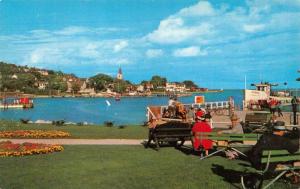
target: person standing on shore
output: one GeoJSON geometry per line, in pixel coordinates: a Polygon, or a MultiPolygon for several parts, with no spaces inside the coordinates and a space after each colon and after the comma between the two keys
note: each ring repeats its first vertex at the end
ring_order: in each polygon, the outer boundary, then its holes
{"type": "Polygon", "coordinates": [[[297,99],[295,95],[291,101],[293,114],[293,124],[296,125],[297,123],[297,99]]]}
{"type": "Polygon", "coordinates": [[[270,112],[273,116],[274,115],[276,107],[276,100],[271,98],[269,99],[270,101],[269,102],[269,106],[270,112]]]}
{"type": "Polygon", "coordinates": [[[188,111],[186,117],[187,115],[187,122],[191,124],[194,122],[195,118],[194,108],[192,107],[190,107],[188,111]]]}
{"type": "Polygon", "coordinates": [[[176,109],[175,104],[176,102],[175,97],[170,97],[169,101],[168,102],[168,110],[170,114],[170,118],[174,118],[176,115],[176,109]]]}
{"type": "Polygon", "coordinates": [[[277,103],[277,107],[276,107],[278,115],[278,117],[283,117],[282,111],[281,108],[281,101],[278,101],[277,103]]]}

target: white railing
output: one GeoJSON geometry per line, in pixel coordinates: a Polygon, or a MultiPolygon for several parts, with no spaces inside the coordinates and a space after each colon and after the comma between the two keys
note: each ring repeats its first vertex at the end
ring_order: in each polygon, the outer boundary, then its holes
{"type": "MultiPolygon", "coordinates": [[[[222,109],[229,108],[230,104],[230,101],[218,101],[214,102],[205,102],[204,105],[194,104],[192,104],[192,107],[202,107],[208,109],[222,109]]],[[[232,106],[234,106],[234,102],[232,102],[232,106]]]]}

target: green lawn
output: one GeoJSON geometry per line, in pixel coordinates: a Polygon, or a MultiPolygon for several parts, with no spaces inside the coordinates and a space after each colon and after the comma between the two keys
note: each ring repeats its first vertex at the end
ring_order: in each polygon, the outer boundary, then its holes
{"type": "MultiPolygon", "coordinates": [[[[146,188],[153,189],[158,188],[183,189],[188,188],[192,189],[229,188],[241,188],[239,174],[245,167],[241,165],[242,161],[236,160],[229,160],[222,157],[214,157],[201,161],[198,156],[188,155],[171,147],[167,148],[163,148],[158,152],[151,149],[145,149],[141,146],[65,146],[65,151],[52,154],[21,157],[6,157],[0,159],[0,188],[61,188],[65,189],[70,188],[105,188],[103,189],[112,188],[137,189],[146,188]]],[[[285,183],[279,183],[272,188],[291,188],[291,186],[285,183]]]]}
{"type": "Polygon", "coordinates": [[[56,126],[49,124],[23,124],[16,121],[0,120],[0,131],[7,130],[17,130],[21,129],[26,130],[30,129],[49,130],[57,130],[69,132],[71,134],[71,138],[75,138],[96,139],[144,139],[148,137],[148,128],[136,125],[128,126],[122,129],[116,126],[112,127],[107,127],[94,125],[92,126],[78,126],[70,125],[60,126],[56,126]]]}

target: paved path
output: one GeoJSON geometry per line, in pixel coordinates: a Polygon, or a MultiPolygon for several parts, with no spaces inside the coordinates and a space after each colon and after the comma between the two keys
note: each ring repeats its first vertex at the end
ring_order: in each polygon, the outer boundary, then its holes
{"type": "Polygon", "coordinates": [[[71,145],[141,145],[143,141],[146,141],[143,139],[0,139],[0,143],[2,141],[6,141],[8,140],[13,142],[14,143],[21,143],[28,142],[35,143],[52,144],[71,145]]]}

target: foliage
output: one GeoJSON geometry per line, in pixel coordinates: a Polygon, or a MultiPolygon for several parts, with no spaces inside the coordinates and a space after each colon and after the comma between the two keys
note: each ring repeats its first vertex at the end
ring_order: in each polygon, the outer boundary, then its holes
{"type": "Polygon", "coordinates": [[[105,74],[98,74],[90,78],[89,79],[89,84],[90,86],[95,88],[96,91],[102,91],[106,89],[109,85],[113,83],[114,79],[110,76],[105,74]]]}
{"type": "Polygon", "coordinates": [[[49,85],[48,83],[48,89],[53,90],[60,90],[58,91],[63,92],[67,91],[67,82],[66,82],[61,79],[63,78],[56,75],[50,75],[48,80],[49,82],[48,81],[49,85]]]}
{"type": "MultiPolygon", "coordinates": [[[[16,91],[28,93],[32,94],[53,95],[62,93],[67,92],[68,88],[67,79],[72,79],[73,80],[71,88],[72,92],[77,93],[80,89],[80,79],[73,74],[65,74],[60,71],[46,70],[48,73],[48,75],[44,75],[40,73],[41,69],[24,66],[19,66],[12,64],[8,64],[0,61],[0,91],[16,91]],[[45,89],[39,89],[39,82],[43,82],[47,83],[45,89]],[[17,78],[12,78],[13,74],[17,76],[17,78]]],[[[106,91],[108,88],[118,93],[124,93],[128,88],[132,87],[131,81],[118,80],[108,75],[104,74],[98,74],[89,78],[89,82],[87,84],[87,88],[94,88],[96,92],[102,91],[106,91]]],[[[164,90],[162,87],[166,85],[167,79],[165,78],[154,74],[150,81],[142,81],[141,84],[144,85],[150,82],[153,86],[154,90],[163,92],[164,90]]],[[[191,87],[198,87],[192,81],[188,80],[184,82],[188,88],[191,87]]]]}
{"type": "Polygon", "coordinates": [[[149,81],[143,80],[143,82],[142,80],[140,84],[144,86],[149,83],[149,81]]]}
{"type": "Polygon", "coordinates": [[[165,85],[167,81],[168,80],[164,77],[162,77],[160,76],[156,75],[152,77],[150,81],[151,85],[152,83],[155,90],[156,89],[161,86],[165,86],[165,85]]]}
{"type": "Polygon", "coordinates": [[[77,93],[80,91],[80,84],[78,82],[74,82],[72,85],[72,92],[76,94],[77,93]]]}
{"type": "Polygon", "coordinates": [[[185,84],[186,88],[198,88],[198,86],[192,81],[190,80],[186,80],[181,83],[185,84]]]}
{"type": "Polygon", "coordinates": [[[114,82],[114,91],[118,93],[124,93],[126,91],[127,87],[128,87],[132,84],[128,81],[120,80],[116,79],[114,82]]]}
{"type": "Polygon", "coordinates": [[[30,68],[26,66],[17,66],[13,64],[8,64],[0,61],[0,73],[1,77],[0,84],[0,91],[17,91],[34,94],[48,94],[52,91],[58,91],[65,92],[67,89],[67,83],[63,79],[65,75],[61,72],[56,72],[52,70],[48,70],[48,75],[43,75],[39,73],[40,69],[34,68],[30,68]],[[38,89],[38,82],[44,82],[48,83],[46,90],[42,90],[38,89]],[[17,78],[12,78],[13,74],[17,76],[17,78]]]}

